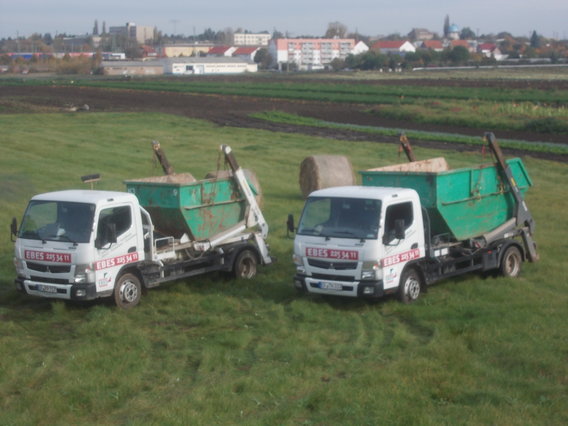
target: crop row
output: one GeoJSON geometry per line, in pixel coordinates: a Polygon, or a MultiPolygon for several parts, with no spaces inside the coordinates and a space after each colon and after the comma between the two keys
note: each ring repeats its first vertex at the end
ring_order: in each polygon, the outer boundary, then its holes
{"type": "MultiPolygon", "coordinates": [[[[202,80],[198,78],[191,79],[150,79],[113,80],[107,79],[61,80],[54,82],[58,84],[71,84],[122,89],[151,90],[190,93],[203,93],[313,100],[336,102],[369,103],[412,103],[417,99],[438,99],[475,100],[505,102],[521,102],[544,103],[554,106],[568,105],[568,91],[562,90],[519,89],[486,87],[461,87],[437,85],[420,86],[412,85],[391,85],[369,84],[362,82],[355,83],[272,81],[253,79],[245,81],[239,80],[202,80]]],[[[0,80],[0,85],[11,84],[53,84],[53,81],[41,80],[6,80],[0,80]]]]}
{"type": "Polygon", "coordinates": [[[208,93],[313,100],[340,102],[367,103],[397,103],[412,102],[416,99],[457,99],[466,100],[475,99],[489,101],[522,102],[544,103],[557,105],[568,103],[568,91],[556,91],[532,89],[520,89],[477,87],[414,86],[404,85],[370,85],[363,82],[355,84],[289,82],[243,81],[201,81],[197,79],[180,81],[174,80],[141,80],[119,81],[92,80],[81,84],[109,87],[148,90],[156,90],[197,93],[208,93]]]}
{"type": "MultiPolygon", "coordinates": [[[[269,111],[271,112],[256,113],[252,115],[256,118],[273,122],[314,127],[343,129],[371,134],[396,137],[400,134],[401,129],[366,126],[357,126],[348,124],[324,122],[325,121],[300,116],[279,111],[269,111]]],[[[485,143],[481,137],[445,133],[409,130],[404,130],[405,134],[412,139],[470,145],[482,145],[485,143]]],[[[568,154],[568,145],[551,143],[537,142],[531,142],[515,140],[500,139],[499,143],[503,148],[520,149],[527,151],[552,153],[559,154],[568,154]]]]}

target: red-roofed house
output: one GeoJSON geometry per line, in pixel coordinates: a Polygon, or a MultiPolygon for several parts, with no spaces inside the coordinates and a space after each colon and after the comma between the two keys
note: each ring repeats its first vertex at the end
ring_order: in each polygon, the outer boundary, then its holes
{"type": "Polygon", "coordinates": [[[147,45],[144,45],[141,47],[142,51],[142,56],[145,58],[154,58],[158,56],[158,54],[155,48],[151,46],[147,45]]]}
{"type": "Polygon", "coordinates": [[[254,61],[254,58],[256,54],[260,48],[258,47],[250,46],[252,47],[238,47],[234,52],[232,55],[233,57],[237,57],[252,61],[254,61]]]}
{"type": "Polygon", "coordinates": [[[440,40],[426,40],[421,43],[420,48],[425,49],[433,50],[434,51],[439,52],[443,51],[444,47],[442,41],[440,40]]]}
{"type": "Polygon", "coordinates": [[[478,46],[478,52],[482,54],[484,56],[488,58],[493,57],[497,60],[507,59],[507,55],[503,55],[497,45],[493,43],[483,43],[478,46]]]}
{"type": "Polygon", "coordinates": [[[214,46],[209,49],[207,56],[225,56],[229,57],[233,55],[233,54],[236,49],[236,47],[228,46],[214,46]]]}
{"type": "Polygon", "coordinates": [[[460,46],[466,48],[470,53],[474,53],[475,51],[475,47],[473,47],[471,43],[467,40],[451,40],[448,47],[451,49],[455,47],[460,46]]]}
{"type": "Polygon", "coordinates": [[[371,46],[371,50],[378,51],[384,54],[392,53],[394,54],[403,55],[409,52],[415,52],[416,50],[413,44],[406,40],[399,40],[395,41],[377,41],[371,46]]]}

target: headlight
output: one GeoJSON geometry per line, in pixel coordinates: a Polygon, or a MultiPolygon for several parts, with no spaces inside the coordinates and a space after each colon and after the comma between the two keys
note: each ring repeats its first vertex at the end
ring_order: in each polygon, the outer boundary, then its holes
{"type": "Polygon", "coordinates": [[[24,274],[24,262],[20,259],[16,257],[14,257],[13,260],[17,275],[19,276],[23,276],[24,274]]]}
{"type": "Polygon", "coordinates": [[[364,280],[373,280],[377,279],[377,272],[379,269],[379,263],[376,261],[371,261],[369,262],[363,262],[361,275],[361,279],[364,280]]]}
{"type": "Polygon", "coordinates": [[[296,272],[300,274],[305,274],[306,272],[305,268],[303,264],[302,257],[295,254],[292,256],[293,260],[293,261],[296,266],[296,272]]]}
{"type": "Polygon", "coordinates": [[[85,283],[94,282],[95,278],[95,274],[93,268],[91,264],[85,264],[81,265],[76,265],[75,269],[75,273],[74,282],[77,283],[85,283]]]}

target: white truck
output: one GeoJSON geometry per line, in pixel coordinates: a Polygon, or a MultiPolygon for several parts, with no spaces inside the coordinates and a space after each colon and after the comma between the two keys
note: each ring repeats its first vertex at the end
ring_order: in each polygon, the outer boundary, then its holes
{"type": "Polygon", "coordinates": [[[538,257],[533,239],[534,222],[521,195],[532,184],[520,159],[505,160],[490,133],[487,137],[497,158],[497,163],[478,167],[449,170],[443,158],[370,170],[362,172],[363,186],[334,187],[314,191],[307,199],[296,230],[292,215],[287,223],[290,231],[296,231],[293,258],[296,268],[294,286],[301,291],[326,295],[375,298],[396,293],[401,301],[407,303],[417,299],[426,286],[446,278],[475,271],[500,272],[506,276],[517,277],[523,260],[537,261],[538,257]]]}
{"type": "Polygon", "coordinates": [[[231,171],[225,177],[180,183],[171,177],[149,178],[126,182],[128,192],[119,192],[88,190],[67,190],[36,195],[30,200],[19,229],[14,217],[11,228],[15,241],[16,289],[33,296],[80,301],[109,297],[121,308],[130,308],[138,304],[143,290],[165,282],[217,271],[233,272],[237,277],[250,278],[255,276],[258,264],[268,264],[272,262],[266,242],[268,227],[249,185],[229,146],[221,147],[231,171]]]}

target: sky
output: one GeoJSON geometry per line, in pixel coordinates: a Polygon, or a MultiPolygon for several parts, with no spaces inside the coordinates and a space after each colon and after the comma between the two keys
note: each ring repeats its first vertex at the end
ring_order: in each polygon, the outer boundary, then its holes
{"type": "Polygon", "coordinates": [[[123,26],[129,21],[141,26],[157,27],[162,33],[190,35],[199,34],[208,28],[218,31],[229,29],[241,29],[256,32],[277,30],[292,37],[304,35],[323,36],[330,22],[341,22],[349,31],[373,37],[395,33],[406,35],[414,28],[423,28],[442,34],[445,16],[449,16],[451,24],[455,24],[461,29],[467,26],[479,35],[506,31],[516,36],[530,36],[533,31],[546,37],[568,39],[568,0],[541,0],[535,3],[516,0],[355,0],[348,1],[328,0],[287,0],[283,1],[257,0],[174,1],[170,0],[151,1],[137,0],[0,0],[0,38],[28,36],[34,33],[80,35],[92,33],[96,19],[100,32],[104,21],[107,29],[111,26],[123,26]]]}

